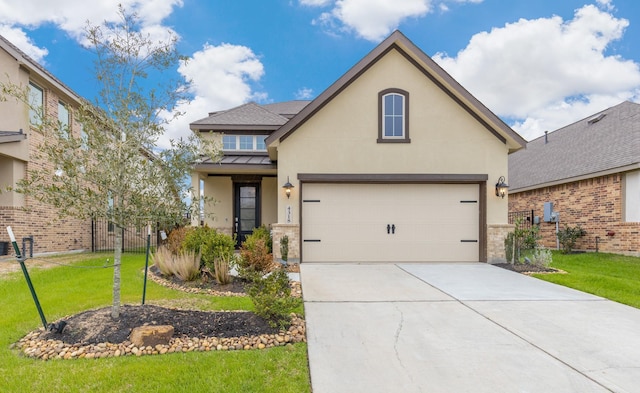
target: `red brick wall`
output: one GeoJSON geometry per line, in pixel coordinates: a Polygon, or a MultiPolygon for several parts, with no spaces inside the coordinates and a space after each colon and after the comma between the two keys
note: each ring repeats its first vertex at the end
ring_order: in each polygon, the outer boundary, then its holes
{"type": "MultiPolygon", "coordinates": [[[[20,246],[22,246],[22,237],[34,236],[34,253],[40,254],[45,253],[74,251],[79,250],[91,250],[91,222],[87,220],[79,220],[71,218],[59,219],[57,213],[52,207],[42,204],[30,197],[25,197],[23,206],[0,206],[0,241],[8,241],[9,237],[6,231],[6,226],[11,226],[20,246]]],[[[19,143],[28,143],[31,157],[31,161],[27,162],[26,171],[52,164],[36,160],[34,153],[43,141],[43,135],[32,129],[27,134],[27,140],[19,143]]],[[[57,119],[58,102],[59,98],[52,90],[45,89],[46,114],[57,119]]],[[[79,132],[79,125],[73,121],[72,127],[75,132],[79,132]]]]}
{"type": "Polygon", "coordinates": [[[566,224],[573,227],[579,224],[588,233],[583,237],[578,239],[576,249],[596,251],[596,236],[599,236],[598,247],[601,252],[607,252],[640,255],[640,223],[628,223],[622,221],[622,173],[605,176],[527,191],[509,194],[509,212],[519,211],[534,210],[534,214],[540,217],[540,232],[542,236],[542,244],[546,247],[555,248],[556,244],[555,229],[555,223],[543,223],[543,206],[545,202],[553,202],[554,211],[560,212],[560,229],[566,224]],[[611,232],[615,232],[614,236],[607,236],[611,232]]]}

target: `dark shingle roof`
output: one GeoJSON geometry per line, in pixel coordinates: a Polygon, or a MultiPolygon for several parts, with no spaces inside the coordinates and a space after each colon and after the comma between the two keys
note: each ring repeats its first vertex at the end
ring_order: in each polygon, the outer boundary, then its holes
{"type": "Polygon", "coordinates": [[[249,129],[258,126],[264,126],[275,129],[288,121],[287,118],[271,111],[253,102],[248,103],[225,111],[211,113],[208,117],[198,120],[190,124],[192,129],[205,129],[209,130],[216,129],[220,130],[229,129],[229,127],[243,127],[249,129]]]}
{"type": "Polygon", "coordinates": [[[298,113],[307,105],[312,101],[306,100],[292,100],[294,101],[289,101],[262,105],[262,107],[267,109],[272,112],[280,115],[290,119],[298,113]]]}
{"type": "Polygon", "coordinates": [[[552,183],[556,183],[629,166],[640,163],[640,105],[627,101],[548,134],[546,144],[543,136],[528,143],[526,148],[511,154],[509,158],[509,174],[508,183],[511,191],[536,188],[552,183]]]}

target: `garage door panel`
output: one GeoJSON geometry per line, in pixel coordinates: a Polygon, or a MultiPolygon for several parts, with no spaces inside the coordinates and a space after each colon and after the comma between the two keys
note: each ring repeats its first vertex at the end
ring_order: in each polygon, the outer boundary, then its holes
{"type": "Polygon", "coordinates": [[[303,261],[360,261],[364,262],[385,261],[477,261],[479,253],[479,209],[477,184],[330,184],[304,184],[303,189],[302,224],[303,261]],[[387,226],[394,227],[394,233],[387,233],[387,226]]]}

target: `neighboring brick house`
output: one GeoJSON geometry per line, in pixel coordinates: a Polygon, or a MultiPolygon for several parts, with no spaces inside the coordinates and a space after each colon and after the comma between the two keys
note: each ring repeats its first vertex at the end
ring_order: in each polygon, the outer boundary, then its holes
{"type": "MultiPolygon", "coordinates": [[[[91,221],[83,221],[70,218],[59,220],[55,211],[29,197],[13,192],[3,191],[0,195],[0,243],[9,241],[5,226],[11,226],[20,244],[23,238],[33,236],[34,253],[62,252],[91,249],[91,221]]],[[[45,69],[0,35],[0,80],[23,86],[29,89],[31,99],[43,105],[45,114],[66,123],[74,133],[80,133],[80,125],[73,116],[73,108],[77,108],[81,98],[45,69]]],[[[10,98],[0,103],[0,189],[5,190],[7,186],[13,186],[26,176],[28,170],[50,164],[36,160],[34,154],[35,150],[42,142],[43,135],[31,126],[31,115],[27,105],[10,98]]]]}
{"type": "Polygon", "coordinates": [[[509,158],[509,212],[532,211],[540,218],[540,231],[543,245],[552,248],[556,247],[555,222],[544,222],[544,202],[553,202],[553,211],[559,212],[559,227],[580,225],[588,233],[577,241],[576,249],[596,251],[596,239],[599,251],[640,256],[640,104],[624,102],[615,106],[529,142],[527,148],[511,154],[509,158]]]}

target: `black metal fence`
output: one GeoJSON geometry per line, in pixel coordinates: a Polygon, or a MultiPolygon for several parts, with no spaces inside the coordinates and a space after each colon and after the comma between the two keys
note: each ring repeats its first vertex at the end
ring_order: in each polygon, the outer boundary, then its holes
{"type": "Polygon", "coordinates": [[[509,224],[515,224],[520,218],[522,228],[529,228],[533,225],[534,217],[534,210],[530,210],[526,211],[508,212],[508,220],[509,224]]]}
{"type": "MultiPolygon", "coordinates": [[[[122,252],[141,253],[145,253],[148,229],[146,225],[142,225],[138,227],[133,226],[125,228],[118,228],[111,222],[104,220],[92,220],[92,252],[111,251],[115,250],[115,231],[118,230],[122,231],[122,252]]],[[[151,247],[155,248],[159,242],[160,233],[157,226],[153,226],[151,230],[151,247]]]]}

